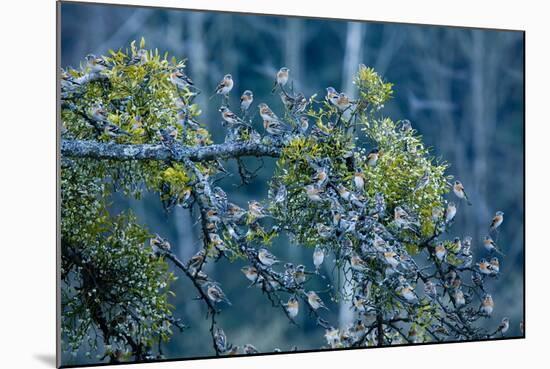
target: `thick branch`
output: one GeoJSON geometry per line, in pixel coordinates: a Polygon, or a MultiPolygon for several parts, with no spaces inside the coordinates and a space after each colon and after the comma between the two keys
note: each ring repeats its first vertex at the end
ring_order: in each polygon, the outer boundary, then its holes
{"type": "Polygon", "coordinates": [[[250,142],[231,142],[206,146],[190,147],[175,143],[169,148],[161,144],[119,144],[112,142],[104,142],[81,140],[63,140],[61,143],[61,155],[67,157],[85,157],[99,159],[124,160],[169,160],[181,161],[185,158],[195,161],[205,161],[219,159],[224,159],[237,158],[247,156],[266,157],[280,157],[281,151],[279,147],[250,142]]]}

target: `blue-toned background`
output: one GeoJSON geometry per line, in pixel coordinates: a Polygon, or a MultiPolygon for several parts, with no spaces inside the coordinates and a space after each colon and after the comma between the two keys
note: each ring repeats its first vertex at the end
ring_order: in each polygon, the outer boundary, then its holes
{"type": "MultiPolygon", "coordinates": [[[[452,164],[449,173],[461,179],[475,206],[460,209],[452,232],[474,236],[474,249],[480,252],[481,240],[495,211],[504,210],[506,219],[498,239],[506,256],[501,265],[501,278],[488,286],[496,301],[495,315],[486,323],[495,327],[503,316],[511,317],[510,336],[519,335],[519,322],[523,317],[524,202],[523,151],[524,38],[521,32],[479,30],[445,27],[337,21],[314,19],[64,3],[61,7],[61,65],[77,67],[87,53],[106,54],[108,49],[119,49],[144,36],[147,47],[188,59],[188,73],[203,92],[197,100],[203,109],[202,123],[206,124],[217,142],[224,140],[216,100],[208,101],[208,97],[224,73],[231,73],[236,81],[230,102],[236,106],[241,92],[246,89],[254,90],[256,102],[264,101],[280,110],[279,99],[270,94],[274,73],[283,65],[290,68],[295,88],[309,96],[315,93],[322,94],[328,85],[353,95],[352,77],[360,63],[372,66],[394,85],[394,96],[382,113],[396,119],[410,119],[435,154],[452,164]]],[[[239,270],[242,265],[223,262],[209,266],[208,274],[220,281],[234,306],[221,313],[220,322],[231,341],[239,344],[252,343],[263,352],[278,347],[286,351],[296,345],[301,350],[318,348],[323,344],[322,331],[302,313],[299,317],[299,327],[292,326],[281,311],[271,308],[266,298],[255,288],[246,288],[247,283],[239,270]]],[[[164,213],[156,195],[147,195],[144,201],[115,198],[113,212],[131,207],[151,230],[167,236],[178,254],[186,259],[199,250],[198,231],[187,211],[179,209],[168,215],[164,213]]],[[[183,333],[176,332],[164,351],[169,358],[211,355],[210,336],[201,303],[193,300],[195,293],[183,277],[174,284],[176,312],[191,328],[183,333]]],[[[237,187],[238,179],[224,181],[229,196],[243,207],[250,198],[265,198],[273,162],[266,159],[264,168],[253,183],[245,187],[237,187]]],[[[279,257],[293,259],[311,267],[311,251],[288,245],[286,240],[279,240],[273,250],[279,257]]],[[[345,323],[349,318],[348,307],[330,304],[329,321],[345,323]]],[[[87,362],[80,354],[76,358],[64,357],[64,364],[87,362]]]]}

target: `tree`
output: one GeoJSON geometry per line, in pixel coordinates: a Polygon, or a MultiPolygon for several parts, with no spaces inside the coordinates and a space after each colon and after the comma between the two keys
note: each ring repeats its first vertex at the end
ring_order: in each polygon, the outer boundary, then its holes
{"type": "Polygon", "coordinates": [[[275,87],[283,93],[283,113],[278,117],[267,107],[259,107],[267,133],[261,135],[253,126],[254,113],[232,114],[225,105],[220,108],[227,132],[225,143],[212,143],[209,132],[199,123],[200,107],[193,102],[201,92],[185,74],[185,63],[156,50],[146,50],[143,38],[140,44],[99,57],[89,56],[81,70],[61,70],[61,95],[61,228],[62,334],[65,350],[75,352],[84,342],[103,359],[113,361],[162,359],[162,342],[169,340],[174,328],[185,330],[187,325],[174,315],[174,307],[168,302],[177,269],[189,279],[206,309],[215,356],[257,352],[253,345],[230,341],[215,319],[231,304],[223,292],[223,282],[213,280],[203,271],[204,264],[245,260],[250,264],[244,269],[243,286],[254,285],[294,325],[297,314],[309,314],[326,337],[326,348],[380,346],[407,343],[485,339],[506,333],[508,321],[488,331],[481,322],[492,315],[494,302],[483,282],[498,275],[499,255],[491,236],[498,241],[499,214],[494,219],[486,244],[488,259],[473,263],[470,237],[449,237],[456,210],[469,211],[465,189],[447,173],[448,164],[432,156],[408,120],[396,122],[380,114],[385,102],[392,96],[392,87],[372,69],[360,64],[354,79],[356,99],[330,91],[324,99],[314,95],[308,99],[284,85],[275,87]],[[130,211],[111,216],[108,201],[115,191],[139,199],[144,190],[156,192],[168,213],[177,205],[188,209],[200,221],[202,250],[188,260],[180,260],[171,250],[169,241],[138,222],[130,211]],[[278,159],[267,199],[250,201],[247,209],[235,205],[215,180],[224,174],[223,161],[236,160],[244,184],[254,176],[241,159],[245,157],[272,157],[278,159]],[[316,270],[280,260],[267,249],[273,240],[285,233],[293,244],[311,249],[316,270]],[[338,302],[351,304],[356,320],[349,326],[337,326],[324,318],[322,298],[326,295],[338,302]],[[311,279],[328,279],[328,292],[316,291],[309,287],[311,279]],[[329,257],[335,260],[334,271],[326,275],[318,267],[329,257]]]}

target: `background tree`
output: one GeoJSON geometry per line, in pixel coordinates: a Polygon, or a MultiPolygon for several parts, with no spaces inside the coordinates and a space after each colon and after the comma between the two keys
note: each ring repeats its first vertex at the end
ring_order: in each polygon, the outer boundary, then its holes
{"type": "MultiPolygon", "coordinates": [[[[98,58],[91,55],[81,69],[62,70],[62,275],[63,279],[62,322],[65,349],[72,353],[84,345],[90,354],[113,361],[163,358],[163,343],[173,335],[173,328],[196,330],[192,322],[183,322],[174,314],[175,306],[196,298],[203,303],[211,339],[210,354],[254,353],[257,349],[248,343],[226,336],[219,321],[221,315],[235,314],[246,299],[233,299],[223,279],[214,280],[209,265],[244,262],[241,289],[250,285],[293,324],[315,324],[324,340],[318,347],[345,347],[481,339],[506,334],[508,320],[487,327],[482,322],[491,316],[495,302],[484,282],[497,277],[500,254],[487,243],[487,260],[473,260],[470,237],[447,238],[454,221],[453,207],[464,213],[472,211],[444,161],[436,159],[407,120],[394,121],[380,113],[393,88],[372,69],[361,64],[354,78],[356,99],[343,94],[314,94],[302,100],[293,79],[276,91],[284,97],[276,114],[260,110],[267,132],[255,129],[254,113],[223,116],[224,143],[214,144],[208,129],[197,122],[202,108],[194,102],[204,96],[199,87],[185,84],[185,63],[157,50],[146,50],[143,42],[98,58]],[[182,259],[171,250],[169,237],[156,233],[153,225],[140,224],[129,210],[115,211],[109,202],[121,195],[139,200],[147,192],[155,192],[169,218],[176,207],[187,208],[199,225],[200,251],[182,259]],[[264,158],[276,158],[276,167],[269,181],[269,197],[238,206],[221,187],[228,174],[226,163],[234,160],[243,186],[253,182],[264,158]],[[287,236],[291,245],[307,248],[317,258],[305,266],[267,250],[273,240],[287,236]],[[351,324],[329,320],[322,301],[351,305],[354,320],[351,324]],[[172,288],[177,272],[191,283],[184,296],[174,296],[172,288]]],[[[498,226],[485,231],[498,242],[498,226]]],[[[270,87],[275,76],[265,82],[270,87]]],[[[236,114],[239,107],[229,106],[236,114]]]]}

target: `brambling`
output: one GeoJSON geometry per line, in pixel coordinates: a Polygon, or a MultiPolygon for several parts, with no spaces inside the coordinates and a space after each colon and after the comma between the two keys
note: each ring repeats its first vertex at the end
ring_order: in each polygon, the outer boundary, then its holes
{"type": "Polygon", "coordinates": [[[104,125],[103,130],[105,134],[112,137],[116,137],[122,135],[132,136],[130,134],[122,129],[118,126],[112,123],[108,123],[104,125]]]}
{"type": "Polygon", "coordinates": [[[206,252],[203,250],[198,251],[195,255],[191,257],[188,263],[188,268],[194,271],[199,270],[205,261],[206,252]]]}
{"type": "Polygon", "coordinates": [[[433,223],[437,223],[439,220],[443,215],[443,210],[440,206],[436,206],[432,208],[432,219],[433,223]]]}
{"type": "Polygon", "coordinates": [[[495,252],[503,256],[505,256],[504,255],[494,241],[488,234],[484,239],[483,242],[484,248],[489,252],[495,252]]]}
{"type": "Polygon", "coordinates": [[[509,329],[510,322],[508,317],[503,317],[505,318],[502,318],[501,322],[496,330],[502,334],[506,333],[509,329]]]}
{"type": "Polygon", "coordinates": [[[320,237],[324,239],[327,239],[331,237],[333,233],[333,228],[329,226],[322,223],[317,223],[315,227],[316,230],[320,237]]]}
{"type": "Polygon", "coordinates": [[[293,274],[294,280],[295,280],[297,284],[301,285],[301,284],[305,283],[306,279],[306,277],[305,266],[300,264],[300,265],[297,266],[293,274]]]}
{"type": "Polygon", "coordinates": [[[241,270],[245,276],[249,281],[254,283],[258,281],[260,276],[257,269],[253,266],[244,266],[246,267],[242,267],[241,270]]]}
{"type": "Polygon", "coordinates": [[[336,328],[330,327],[332,328],[326,329],[324,336],[329,346],[330,346],[334,349],[340,342],[340,333],[338,329],[336,328]]]}
{"type": "Polygon", "coordinates": [[[337,187],[337,191],[341,198],[347,201],[350,201],[351,199],[352,194],[346,187],[341,184],[338,184],[337,187]]]}
{"type": "Polygon", "coordinates": [[[88,54],[86,57],[86,65],[88,70],[92,73],[98,73],[106,69],[107,68],[107,64],[105,60],[101,57],[96,57],[96,56],[92,54],[88,54]]]}
{"type": "Polygon", "coordinates": [[[423,175],[418,181],[414,190],[413,193],[417,191],[422,190],[428,186],[430,179],[430,174],[427,170],[423,175]]]}
{"type": "Polygon", "coordinates": [[[253,95],[252,91],[248,90],[245,90],[241,96],[240,99],[240,108],[242,113],[246,112],[249,108],[253,101],[253,95]]]}
{"type": "Polygon", "coordinates": [[[226,74],[217,86],[215,90],[215,94],[227,96],[232,89],[234,85],[234,82],[232,78],[231,74],[226,74]]]}
{"type": "Polygon", "coordinates": [[[206,220],[209,222],[217,223],[221,221],[221,219],[218,214],[218,212],[216,209],[210,208],[205,213],[206,220]]]}
{"type": "Polygon", "coordinates": [[[492,296],[489,294],[485,294],[482,301],[480,308],[481,313],[488,316],[492,314],[494,307],[494,302],[492,296]]]}
{"type": "Polygon", "coordinates": [[[178,69],[176,69],[172,73],[171,72],[169,77],[170,81],[178,90],[187,88],[190,86],[194,85],[193,81],[185,74],[178,69]]]}
{"type": "Polygon", "coordinates": [[[376,251],[383,252],[387,251],[386,250],[387,244],[385,240],[377,234],[374,235],[373,245],[376,251]]]}
{"type": "Polygon", "coordinates": [[[216,233],[212,232],[210,233],[208,233],[208,237],[212,245],[219,251],[225,251],[226,249],[225,243],[224,242],[220,236],[216,233]]]}
{"type": "Polygon", "coordinates": [[[243,350],[244,354],[250,355],[251,354],[256,354],[260,352],[252,345],[250,344],[246,344],[243,346],[243,350]]]}
{"type": "Polygon", "coordinates": [[[209,299],[216,303],[224,302],[225,303],[229,305],[231,305],[230,301],[227,298],[223,291],[217,284],[213,283],[209,283],[207,289],[207,295],[209,299]]]}
{"type": "Polygon", "coordinates": [[[279,260],[265,248],[260,248],[258,252],[258,258],[260,262],[264,265],[269,267],[277,263],[279,263],[279,260]]]}
{"type": "Polygon", "coordinates": [[[327,94],[326,95],[326,100],[330,102],[332,104],[336,106],[337,105],[337,101],[339,97],[339,95],[337,91],[332,87],[327,87],[326,90],[327,94]]]}
{"type": "Polygon", "coordinates": [[[356,311],[361,312],[359,313],[365,312],[368,304],[367,299],[360,295],[354,295],[352,301],[353,307],[354,307],[356,311]]]}
{"type": "Polygon", "coordinates": [[[444,244],[442,243],[438,243],[435,247],[435,255],[436,257],[439,261],[443,261],[445,258],[447,254],[447,251],[444,244]]]}
{"type": "Polygon", "coordinates": [[[301,116],[303,117],[300,117],[300,129],[302,133],[305,133],[309,127],[309,121],[308,117],[304,116],[301,116]]]}
{"type": "Polygon", "coordinates": [[[365,177],[364,173],[360,171],[356,171],[354,174],[353,178],[353,182],[357,191],[361,192],[364,190],[365,182],[365,177]]]}
{"type": "Polygon", "coordinates": [[[248,212],[251,218],[255,220],[263,218],[267,216],[265,209],[258,201],[253,200],[249,202],[248,207],[248,212]]]}
{"type": "Polygon", "coordinates": [[[150,239],[150,244],[153,249],[159,249],[164,251],[168,251],[172,248],[171,247],[170,243],[159,235],[155,234],[153,238],[150,239]]]}
{"type": "Polygon", "coordinates": [[[460,181],[456,180],[453,185],[453,191],[456,196],[460,199],[466,201],[468,205],[472,205],[466,193],[463,185],[460,181]]]}
{"type": "Polygon", "coordinates": [[[437,290],[436,286],[433,282],[428,280],[424,285],[424,293],[428,296],[432,298],[436,297],[437,295],[437,290]]]}
{"type": "Polygon", "coordinates": [[[454,292],[453,296],[455,303],[456,306],[459,307],[465,305],[466,303],[465,297],[463,291],[460,289],[455,289],[454,292]]]}
{"type": "Polygon", "coordinates": [[[314,250],[313,255],[313,263],[317,272],[324,261],[324,253],[323,248],[318,245],[317,245],[314,250]]]}
{"type": "Polygon", "coordinates": [[[224,215],[228,220],[236,222],[239,222],[243,217],[246,213],[246,211],[237,205],[229,202],[227,205],[226,211],[225,211],[224,215]]]}
{"type": "Polygon", "coordinates": [[[394,220],[396,224],[400,227],[404,226],[410,222],[410,218],[408,213],[402,208],[398,205],[394,210],[394,220]]]}
{"type": "Polygon", "coordinates": [[[493,274],[498,274],[500,270],[500,265],[499,260],[497,257],[493,257],[489,262],[490,266],[490,268],[493,274]]]}
{"type": "Polygon", "coordinates": [[[414,303],[418,301],[418,299],[412,288],[408,285],[402,285],[398,287],[396,292],[401,296],[409,303],[414,303]]]}
{"type": "Polygon", "coordinates": [[[223,329],[217,327],[214,333],[214,340],[216,347],[217,348],[219,352],[224,353],[227,351],[227,339],[223,329]]]}
{"type": "Polygon", "coordinates": [[[324,304],[320,297],[314,291],[310,291],[306,293],[308,301],[308,302],[312,309],[315,310],[322,308],[329,310],[324,304]]]}
{"type": "Polygon", "coordinates": [[[367,270],[368,269],[368,265],[358,254],[354,253],[351,257],[350,261],[351,267],[354,270],[358,272],[363,272],[367,270]]]}
{"type": "Polygon", "coordinates": [[[396,259],[397,254],[395,252],[391,251],[387,251],[383,253],[383,254],[385,262],[389,265],[394,269],[399,265],[399,262],[397,258],[396,259]]]}
{"type": "Polygon", "coordinates": [[[454,202],[449,202],[445,211],[445,219],[446,223],[450,223],[454,218],[456,215],[457,210],[456,206],[454,202]]]}
{"type": "Polygon", "coordinates": [[[504,213],[501,211],[497,211],[491,222],[490,226],[490,230],[493,231],[497,229],[503,222],[504,218],[503,219],[504,213]]]}
{"type": "Polygon", "coordinates": [[[276,80],[275,81],[272,89],[272,93],[274,93],[278,86],[282,89],[287,83],[289,78],[289,68],[285,67],[283,67],[277,72],[276,76],[276,80]]]}
{"type": "Polygon", "coordinates": [[[264,103],[260,103],[258,106],[260,115],[264,121],[268,121],[270,122],[275,121],[279,121],[279,119],[273,112],[269,107],[268,105],[264,103]]]}
{"type": "Polygon", "coordinates": [[[315,183],[317,187],[321,188],[327,182],[328,178],[327,168],[322,167],[318,169],[317,169],[315,173],[312,177],[311,180],[315,183]]]}
{"type": "Polygon", "coordinates": [[[221,113],[222,118],[225,122],[231,126],[239,125],[240,124],[244,124],[244,123],[239,117],[226,107],[224,106],[223,106],[219,108],[219,112],[221,113]]]}
{"type": "Polygon", "coordinates": [[[485,259],[481,259],[479,263],[477,265],[480,273],[485,275],[489,275],[492,274],[492,271],[490,263],[485,259]]]}
{"type": "Polygon", "coordinates": [[[348,109],[352,104],[352,102],[349,97],[345,94],[344,93],[340,93],[338,96],[338,97],[335,104],[340,111],[344,111],[348,109]]]}
{"type": "Polygon", "coordinates": [[[282,135],[287,132],[291,129],[283,123],[279,121],[272,121],[264,120],[263,122],[263,126],[266,132],[271,135],[275,136],[279,136],[282,135]]]}
{"type": "Polygon", "coordinates": [[[295,114],[300,114],[304,112],[308,103],[308,101],[302,93],[297,93],[294,97],[292,106],[290,110],[295,114]]]}
{"type": "Polygon", "coordinates": [[[307,185],[304,187],[309,200],[310,200],[314,202],[319,202],[323,201],[322,196],[321,198],[322,189],[319,188],[314,185],[307,185]]]}
{"type": "Polygon", "coordinates": [[[290,297],[287,303],[283,305],[288,314],[288,316],[292,319],[293,319],[298,315],[299,311],[299,303],[297,299],[293,296],[291,297],[290,297]]]}
{"type": "Polygon", "coordinates": [[[371,167],[377,166],[376,165],[380,155],[379,149],[375,148],[376,149],[371,150],[367,156],[367,165],[371,167]]]}

